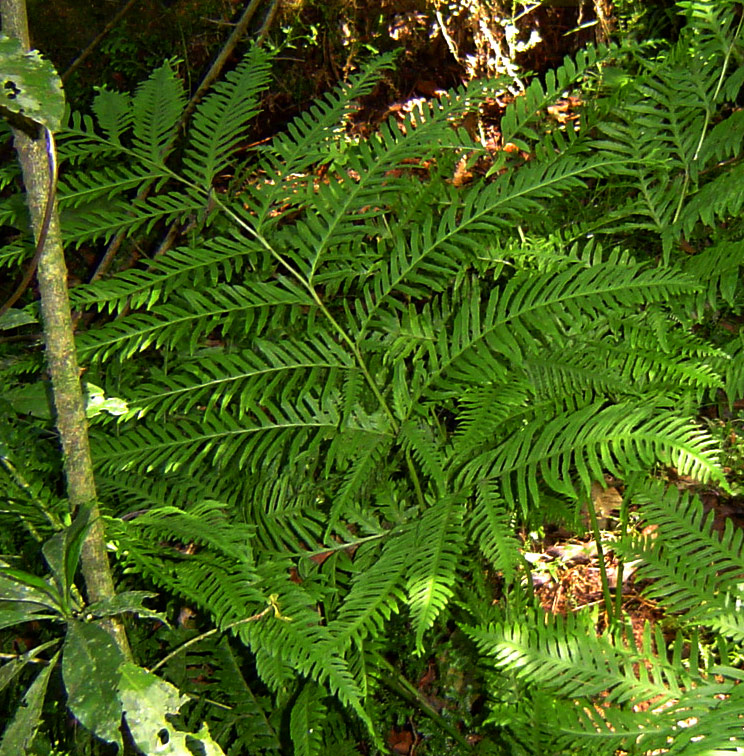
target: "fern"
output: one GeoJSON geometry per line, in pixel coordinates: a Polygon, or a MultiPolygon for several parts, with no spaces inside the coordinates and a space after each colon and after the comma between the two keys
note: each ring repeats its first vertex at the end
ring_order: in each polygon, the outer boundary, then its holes
{"type": "MultiPolygon", "coordinates": [[[[649,597],[664,602],[691,630],[667,652],[663,635],[649,629],[639,642],[618,623],[598,637],[588,615],[555,619],[532,609],[516,526],[539,521],[546,511],[566,510],[608,472],[623,480],[646,478],[660,467],[726,488],[718,443],[696,420],[697,407],[723,389],[732,405],[744,386],[740,337],[723,345],[699,327],[717,308],[741,309],[738,156],[742,124],[734,106],[743,78],[732,65],[742,54],[734,3],[681,3],[693,19],[674,48],[649,61],[639,55],[640,75],[621,90],[604,89],[572,133],[538,134],[536,116],[563,92],[600,73],[614,49],[588,50],[529,88],[505,110],[502,135],[532,153],[524,165],[455,187],[454,166],[484,157],[483,147],[451,125],[490,95],[488,82],[455,92],[363,141],[351,135],[348,116],[393,61],[384,55],[297,118],[265,147],[246,153],[244,146],[268,83],[270,58],[256,47],[196,108],[183,136],[184,91],[170,64],[160,67],[132,96],[102,91],[90,116],[72,116],[61,141],[63,227],[69,246],[107,243],[116,233],[151,256],[73,293],[74,304],[94,318],[77,342],[92,382],[129,403],[126,417],[93,423],[93,449],[106,511],[127,515],[105,521],[120,566],[198,609],[199,621],[236,636],[210,651],[235,694],[215,696],[237,709],[214,717],[238,749],[286,750],[287,733],[297,753],[349,752],[364,737],[383,749],[373,716],[382,709],[384,664],[416,664],[440,630],[458,621],[477,650],[493,708],[484,737],[520,753],[723,752],[742,736],[735,726],[739,674],[729,666],[724,644],[744,641],[739,614],[742,538],[730,527],[719,539],[694,498],[638,486],[634,502],[669,540],[625,540],[616,550],[644,563],[639,573],[654,579],[649,597]],[[705,661],[697,625],[721,640],[717,667],[705,661]],[[167,224],[177,241],[172,248],[154,241],[167,224]]],[[[52,501],[41,466],[29,465],[30,487],[11,487],[7,506],[17,524],[42,527],[34,503],[52,501]]],[[[19,230],[27,223],[21,201],[3,199],[0,218],[19,230]]],[[[398,683],[442,727],[413,684],[398,683]]],[[[6,261],[31,250],[23,236],[6,261]]],[[[27,371],[15,357],[2,374],[27,371]]]]}

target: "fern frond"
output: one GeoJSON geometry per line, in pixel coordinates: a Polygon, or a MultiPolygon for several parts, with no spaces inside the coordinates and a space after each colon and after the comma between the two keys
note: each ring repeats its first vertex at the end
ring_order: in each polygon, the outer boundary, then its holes
{"type": "Polygon", "coordinates": [[[322,688],[313,682],[306,682],[297,697],[291,711],[289,728],[296,756],[319,756],[323,742],[323,727],[327,714],[327,710],[323,703],[324,692],[322,688]]]}
{"type": "Polygon", "coordinates": [[[279,407],[272,404],[254,408],[254,420],[239,422],[227,413],[212,414],[205,413],[199,423],[184,418],[164,425],[156,422],[138,422],[118,439],[96,434],[97,448],[94,456],[103,470],[161,470],[168,472],[184,469],[190,471],[195,469],[208,458],[217,466],[223,467],[228,465],[255,470],[273,458],[290,458],[313,453],[318,444],[334,432],[339,422],[338,414],[330,404],[321,405],[308,397],[301,405],[279,407]]]}
{"type": "Polygon", "coordinates": [[[415,559],[409,565],[406,581],[409,607],[415,634],[415,645],[418,653],[424,653],[423,639],[424,633],[429,629],[452,597],[460,555],[466,549],[462,524],[465,512],[463,505],[457,497],[450,495],[441,498],[427,508],[421,516],[412,541],[411,548],[415,559]]]}
{"type": "Polygon", "coordinates": [[[449,142],[451,151],[463,152],[468,145],[453,139],[453,132],[449,122],[462,107],[462,101],[475,101],[483,96],[483,87],[472,86],[467,92],[461,92],[428,107],[419,115],[411,114],[402,126],[391,121],[383,125],[377,134],[344,149],[343,170],[330,172],[319,186],[311,184],[305,193],[296,190],[292,201],[294,205],[309,203],[313,209],[292,225],[291,238],[286,241],[286,252],[299,267],[309,282],[314,281],[329,250],[354,241],[367,234],[374,235],[384,230],[381,219],[384,208],[396,205],[408,180],[402,170],[413,161],[424,161],[443,149],[443,144],[449,142]]]}
{"type": "Polygon", "coordinates": [[[209,291],[183,291],[181,297],[166,304],[156,305],[149,313],[134,313],[121,320],[114,321],[95,331],[88,331],[78,340],[82,359],[94,361],[110,358],[115,354],[126,358],[149,347],[181,347],[193,350],[200,338],[213,329],[235,327],[241,336],[253,329],[257,336],[266,325],[270,317],[276,318],[282,309],[296,307],[314,307],[314,303],[307,293],[288,281],[277,280],[271,283],[249,282],[242,286],[222,284],[209,291]]]}
{"type": "MultiPolygon", "coordinates": [[[[481,653],[487,655],[498,668],[510,672],[520,679],[542,687],[563,698],[592,699],[601,695],[603,702],[633,705],[653,700],[657,706],[664,702],[681,696],[683,681],[676,667],[653,652],[651,638],[647,631],[643,649],[615,642],[608,636],[596,636],[593,626],[584,618],[571,613],[565,617],[539,614],[530,622],[510,621],[463,629],[476,643],[481,653]]],[[[659,639],[663,648],[663,635],[659,639]]]]}
{"type": "Polygon", "coordinates": [[[196,406],[203,407],[206,412],[232,410],[238,420],[251,413],[254,407],[270,401],[301,400],[310,393],[321,380],[325,380],[327,387],[337,382],[333,375],[336,371],[354,369],[351,358],[331,341],[319,338],[301,342],[285,340],[281,344],[260,340],[253,341],[251,350],[229,351],[222,349],[199,354],[194,361],[185,361],[178,372],[152,373],[152,382],[139,386],[136,395],[130,401],[131,413],[141,417],[150,413],[157,417],[176,412],[188,413],[196,406]]]}
{"type": "Polygon", "coordinates": [[[107,529],[113,542],[117,545],[118,555],[124,566],[137,571],[158,586],[169,590],[209,613],[220,627],[253,614],[252,609],[266,600],[258,586],[259,579],[246,548],[252,530],[213,518],[217,508],[209,502],[204,505],[210,509],[212,516],[206,520],[216,528],[211,536],[205,536],[204,510],[196,516],[169,506],[162,519],[157,511],[145,514],[146,521],[138,523],[138,517],[128,522],[111,519],[107,520],[107,529]],[[207,542],[208,546],[185,553],[190,544],[207,542]],[[172,545],[164,546],[164,540],[172,536],[177,539],[172,545]]]}
{"type": "MultiPolygon", "coordinates": [[[[102,88],[92,102],[92,109],[96,117],[97,124],[102,130],[107,140],[116,145],[121,144],[121,136],[131,128],[135,115],[132,106],[132,97],[127,93],[117,92],[102,88]]],[[[81,130],[82,125],[90,133],[94,133],[94,127],[92,121],[76,120],[77,114],[73,114],[72,123],[73,130],[81,130]]]]}
{"type": "Polygon", "coordinates": [[[264,224],[272,220],[272,210],[281,206],[292,197],[283,179],[295,175],[303,175],[314,165],[327,163],[334,155],[333,145],[336,134],[353,106],[353,101],[371,91],[382,72],[392,66],[394,55],[382,55],[377,57],[366,66],[363,71],[351,77],[348,82],[314,103],[309,110],[299,116],[287,126],[286,131],[277,136],[265,152],[263,165],[269,179],[256,187],[253,196],[257,216],[256,229],[262,233],[264,224]]]}
{"type": "Polygon", "coordinates": [[[683,270],[696,279],[708,285],[695,296],[694,303],[698,315],[702,314],[706,305],[715,311],[724,303],[735,310],[741,307],[742,293],[740,268],[744,265],[744,242],[722,241],[697,253],[684,262],[683,270]]]}
{"type": "Polygon", "coordinates": [[[399,611],[399,603],[404,600],[403,584],[406,570],[412,555],[400,548],[400,539],[392,536],[385,545],[378,557],[368,569],[357,574],[337,616],[329,624],[329,630],[342,653],[352,643],[359,643],[369,635],[375,636],[383,631],[386,620],[399,611]]]}
{"type": "Polygon", "coordinates": [[[464,467],[462,478],[468,484],[484,478],[499,478],[505,497],[522,502],[539,501],[538,476],[554,490],[573,497],[575,493],[571,480],[574,469],[587,491],[593,480],[601,480],[606,469],[621,477],[629,472],[648,469],[659,461],[676,467],[680,472],[696,479],[725,482],[718,461],[719,449],[715,440],[705,431],[685,418],[660,408],[636,406],[627,402],[607,407],[595,403],[575,412],[559,415],[547,423],[544,418],[531,422],[493,451],[485,451],[464,467]]]}
{"type": "Polygon", "coordinates": [[[214,669],[214,679],[219,681],[215,691],[210,693],[211,698],[217,698],[228,704],[229,708],[220,715],[213,711],[212,716],[218,719],[217,726],[211,726],[215,738],[221,742],[230,742],[233,748],[241,748],[246,751],[259,750],[263,753],[280,753],[281,745],[275,728],[270,721],[271,711],[264,697],[259,698],[246,678],[242,666],[242,661],[232,649],[227,639],[223,638],[217,645],[208,662],[214,669]]]}
{"type": "Polygon", "coordinates": [[[483,481],[476,486],[476,503],[469,520],[471,537],[478,545],[482,553],[491,563],[494,569],[503,573],[505,580],[509,583],[514,579],[519,558],[521,544],[515,534],[512,515],[508,510],[506,503],[493,483],[489,481],[483,481]]]}
{"type": "Polygon", "coordinates": [[[364,333],[376,321],[377,313],[384,305],[395,307],[394,295],[425,298],[445,287],[448,278],[474,256],[482,242],[484,235],[510,228],[526,215],[541,212],[541,201],[583,186],[584,179],[600,176],[623,163],[621,159],[609,158],[583,162],[557,159],[550,163],[528,164],[518,171],[501,175],[485,187],[479,186],[452,200],[435,229],[431,215],[421,226],[412,228],[408,237],[395,233],[389,260],[367,283],[364,305],[358,314],[360,333],[364,333]]]}
{"type": "Polygon", "coordinates": [[[248,239],[233,239],[220,236],[207,240],[197,248],[187,246],[169,250],[167,254],[149,262],[148,271],[135,269],[124,271],[109,279],[96,282],[84,287],[78,287],[71,290],[71,299],[76,307],[96,306],[101,312],[120,313],[128,304],[130,308],[149,307],[166,300],[176,291],[187,284],[191,287],[201,284],[216,285],[222,277],[227,283],[263,252],[261,245],[248,239]]]}
{"type": "Polygon", "coordinates": [[[260,47],[253,45],[235,69],[227,73],[224,80],[216,84],[197,108],[189,128],[188,142],[183,155],[184,175],[202,189],[211,189],[215,177],[227,167],[246,135],[253,119],[260,111],[259,95],[264,91],[269,81],[271,57],[260,47]]]}
{"type": "Polygon", "coordinates": [[[650,484],[633,495],[634,500],[640,503],[643,516],[658,527],[655,537],[638,539],[624,549],[629,556],[644,560],[638,571],[639,578],[653,578],[653,583],[645,590],[650,598],[663,601],[668,610],[683,613],[688,621],[709,624],[721,631],[725,628],[737,640],[744,640],[743,626],[735,615],[735,609],[744,597],[741,575],[744,571],[744,531],[734,528],[728,519],[722,534],[714,530],[714,511],[704,516],[702,504],[697,496],[671,488],[664,491],[662,484],[650,484]]]}
{"type": "MultiPolygon", "coordinates": [[[[336,645],[328,628],[320,624],[314,601],[298,586],[277,585],[276,600],[285,619],[269,618],[265,621],[241,625],[238,629],[240,636],[257,652],[257,661],[269,663],[271,655],[282,664],[327,688],[345,705],[350,707],[373,733],[373,727],[362,701],[363,696],[344,658],[338,654],[336,645]]],[[[280,676],[272,679],[269,668],[259,669],[262,678],[269,684],[283,684],[284,680],[280,676]]],[[[281,672],[280,667],[276,667],[276,672],[281,672]]]]}
{"type": "Polygon", "coordinates": [[[444,496],[446,487],[446,473],[447,465],[444,451],[433,434],[431,429],[413,421],[409,421],[401,425],[400,434],[403,446],[419,463],[427,478],[433,482],[435,496],[444,496]]]}
{"type": "Polygon", "coordinates": [[[640,265],[622,264],[614,266],[610,260],[601,265],[568,269],[555,274],[515,274],[501,291],[495,289],[489,296],[482,314],[476,289],[465,306],[458,307],[449,334],[445,329],[436,341],[438,356],[421,391],[435,395],[440,386],[468,386],[506,378],[508,363],[519,365],[541,345],[552,340],[560,341],[562,335],[588,319],[594,320],[599,311],[606,316],[623,308],[633,308],[693,289],[694,285],[683,275],[672,270],[644,270],[640,265]]]}
{"type": "Polygon", "coordinates": [[[500,125],[503,143],[512,142],[524,150],[531,151],[531,145],[523,139],[541,140],[540,135],[534,130],[534,125],[545,109],[562,97],[585,76],[590,69],[602,63],[612,52],[612,48],[603,46],[594,47],[589,46],[582,50],[578,51],[575,57],[565,57],[561,66],[546,73],[544,84],[539,77],[533,78],[528,87],[507,106],[502,117],[500,125]]]}
{"type": "Polygon", "coordinates": [[[166,157],[173,145],[173,140],[185,103],[185,95],[182,82],[177,78],[171,65],[167,61],[139,85],[132,100],[132,150],[148,162],[158,165],[163,165],[166,157]]]}
{"type": "Polygon", "coordinates": [[[130,200],[122,198],[103,200],[99,198],[93,203],[85,206],[84,210],[70,209],[63,214],[63,231],[70,244],[78,246],[87,241],[102,240],[107,243],[116,233],[125,232],[130,235],[142,230],[149,232],[158,221],[169,222],[191,215],[198,216],[204,213],[206,206],[206,199],[196,194],[173,191],[152,196],[145,199],[130,200]]]}
{"type": "MultiPolygon", "coordinates": [[[[328,529],[335,527],[341,517],[348,516],[350,509],[356,510],[360,504],[366,501],[382,473],[389,463],[389,456],[393,443],[393,438],[379,433],[354,434],[352,444],[348,434],[339,433],[332,443],[347,448],[348,467],[344,472],[343,481],[335,492],[328,518],[328,529]]],[[[334,454],[336,464],[343,470],[344,464],[334,454]]],[[[329,457],[333,454],[329,450],[329,457]]]]}

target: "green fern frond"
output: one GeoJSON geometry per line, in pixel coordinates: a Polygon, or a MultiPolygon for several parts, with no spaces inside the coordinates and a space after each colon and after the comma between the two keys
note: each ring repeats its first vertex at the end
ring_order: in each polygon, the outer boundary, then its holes
{"type": "Polygon", "coordinates": [[[110,476],[100,471],[96,477],[97,490],[102,502],[111,506],[120,518],[127,515],[126,520],[138,510],[168,507],[174,502],[215,500],[222,501],[229,506],[235,506],[237,496],[233,487],[221,481],[212,480],[205,482],[194,476],[163,476],[156,478],[146,477],[136,473],[129,473],[119,470],[110,476]]]}
{"type": "MultiPolygon", "coordinates": [[[[96,117],[96,121],[104,133],[107,140],[117,145],[121,144],[121,136],[129,130],[132,126],[135,116],[132,106],[132,98],[128,93],[116,92],[106,89],[101,89],[93,100],[92,109],[96,117]]],[[[73,114],[72,125],[74,130],[79,130],[83,122],[76,120],[77,114],[73,114]]],[[[88,133],[94,133],[92,120],[84,124],[88,133]]]]}
{"type": "Polygon", "coordinates": [[[157,303],[165,301],[184,285],[195,286],[203,282],[214,286],[223,278],[228,283],[240,272],[249,267],[252,261],[264,251],[262,246],[245,238],[237,239],[217,237],[207,240],[197,248],[187,246],[169,250],[168,254],[151,261],[148,271],[136,269],[123,271],[114,277],[70,290],[71,299],[76,307],[96,306],[101,312],[120,313],[128,304],[130,308],[151,307],[157,303]]]}
{"type": "Polygon", "coordinates": [[[678,718],[672,736],[668,752],[672,756],[721,756],[739,754],[744,747],[744,727],[741,721],[741,715],[744,705],[744,693],[740,686],[726,681],[719,684],[710,684],[703,688],[692,691],[682,699],[676,707],[674,712],[678,718]]]}
{"type": "MultiPolygon", "coordinates": [[[[137,190],[148,182],[161,180],[168,177],[168,173],[164,168],[160,169],[142,164],[133,166],[101,166],[92,173],[75,172],[60,178],[58,190],[62,200],[61,208],[69,218],[73,218],[70,208],[84,207],[89,213],[95,202],[103,205],[105,201],[114,199],[133,190],[137,190]]],[[[74,223],[67,219],[67,226],[74,239],[77,238],[74,223]]]]}
{"type": "Polygon", "coordinates": [[[446,488],[446,475],[447,465],[444,451],[433,434],[431,429],[413,421],[408,421],[401,426],[400,433],[403,446],[416,460],[420,465],[427,478],[434,484],[434,493],[438,496],[444,496],[446,488]]]}
{"type": "Polygon", "coordinates": [[[650,484],[632,496],[640,505],[643,516],[658,528],[654,538],[637,539],[623,550],[632,558],[641,558],[643,562],[638,572],[640,578],[653,578],[653,583],[645,590],[650,598],[663,601],[669,611],[683,612],[688,621],[714,625],[720,629],[727,628],[738,640],[742,640],[742,625],[733,614],[744,595],[744,587],[740,576],[744,571],[744,531],[733,527],[728,519],[722,534],[714,530],[714,512],[704,515],[702,504],[697,496],[671,488],[665,491],[661,484],[650,484]]]}
{"type": "Polygon", "coordinates": [[[173,140],[185,103],[185,96],[181,80],[177,78],[171,65],[167,62],[152,73],[149,78],[139,85],[132,100],[132,150],[147,161],[156,165],[163,165],[166,157],[173,145],[173,140]]]}
{"type": "Polygon", "coordinates": [[[169,223],[192,214],[197,217],[204,213],[206,208],[206,200],[198,195],[174,191],[151,196],[145,199],[128,200],[123,198],[104,200],[98,199],[83,210],[69,209],[63,214],[63,231],[70,244],[78,246],[87,241],[102,240],[107,243],[116,233],[125,232],[131,235],[138,231],[150,231],[157,222],[161,221],[169,223]]]}
{"type": "Polygon", "coordinates": [[[296,756],[319,756],[323,743],[323,728],[327,713],[327,710],[322,700],[325,693],[321,687],[311,682],[306,682],[303,686],[292,707],[289,729],[296,756]]]}
{"type": "MultiPolygon", "coordinates": [[[[218,467],[233,466],[255,470],[275,458],[286,459],[311,454],[324,439],[333,434],[339,423],[338,414],[330,404],[319,405],[317,401],[309,398],[293,407],[288,405],[280,407],[269,403],[264,407],[254,407],[252,420],[239,422],[227,413],[204,413],[200,421],[183,419],[165,425],[148,421],[134,423],[130,429],[118,439],[96,434],[97,450],[94,456],[102,470],[124,469],[144,471],[157,469],[169,472],[182,469],[192,471],[209,459],[218,467]]],[[[358,432],[367,432],[362,427],[358,432]]]]}
{"type": "Polygon", "coordinates": [[[197,109],[189,127],[188,140],[183,156],[184,176],[203,189],[211,188],[215,177],[228,166],[240,144],[247,134],[253,118],[260,112],[259,96],[265,89],[269,81],[271,57],[261,48],[254,45],[233,71],[227,73],[224,80],[216,84],[197,109]]]}
{"type": "Polygon", "coordinates": [[[232,648],[227,639],[223,638],[216,646],[207,663],[214,668],[214,679],[220,682],[215,687],[214,692],[210,691],[210,698],[216,698],[229,706],[228,710],[212,711],[211,715],[219,721],[211,728],[218,742],[230,742],[233,749],[241,748],[245,751],[259,751],[263,753],[279,753],[282,748],[275,727],[270,720],[272,712],[263,696],[259,698],[246,678],[242,660],[232,648]]]}
{"type": "Polygon", "coordinates": [[[458,498],[450,495],[441,498],[426,509],[419,519],[410,548],[415,557],[409,566],[406,580],[409,608],[415,634],[415,647],[419,654],[424,652],[423,637],[454,594],[453,587],[456,581],[459,558],[466,546],[463,529],[464,506],[458,498]]]}
{"type": "Polygon", "coordinates": [[[513,227],[523,216],[541,212],[541,201],[557,196],[562,192],[584,186],[584,179],[600,176],[621,164],[623,160],[611,158],[582,162],[557,159],[550,163],[527,164],[519,171],[501,175],[491,183],[465,192],[447,207],[436,228],[431,216],[421,225],[410,230],[409,236],[394,234],[389,259],[376,274],[367,280],[364,305],[358,312],[359,329],[362,334],[376,322],[379,310],[386,306],[395,306],[394,296],[402,296],[427,298],[433,292],[442,291],[448,279],[475,256],[487,234],[494,234],[513,227]]]}
{"type": "Polygon", "coordinates": [[[518,565],[521,544],[515,534],[512,515],[509,511],[506,503],[493,483],[489,481],[483,481],[476,486],[476,503],[468,521],[472,540],[477,543],[480,550],[490,562],[494,569],[503,573],[505,580],[509,583],[514,579],[518,565]]]}
{"type": "Polygon", "coordinates": [[[606,469],[620,477],[630,472],[648,469],[659,461],[675,466],[681,473],[700,480],[714,480],[726,484],[718,462],[719,449],[716,441],[704,430],[685,418],[660,408],[637,406],[626,402],[604,408],[600,402],[571,413],[560,414],[548,422],[543,418],[528,423],[517,433],[494,450],[481,453],[463,468],[462,482],[471,483],[484,478],[499,479],[506,498],[522,502],[539,501],[538,477],[554,490],[570,497],[576,496],[572,481],[572,470],[576,473],[587,491],[593,480],[601,480],[606,469]]]}
{"type": "Polygon", "coordinates": [[[724,384],[725,384],[725,391],[730,407],[733,407],[733,403],[739,398],[744,397],[744,334],[741,333],[725,345],[725,351],[730,358],[726,368],[724,384]]]}
{"type": "MultiPolygon", "coordinates": [[[[372,733],[374,729],[362,702],[363,696],[345,659],[339,655],[333,637],[328,628],[320,624],[314,601],[298,585],[277,585],[276,600],[285,619],[269,617],[264,621],[241,625],[238,629],[240,636],[257,652],[257,661],[274,665],[275,671],[281,673],[281,668],[271,661],[272,656],[284,667],[309,678],[319,684],[327,687],[345,705],[352,709],[372,733]]],[[[263,679],[269,684],[285,684],[286,678],[271,676],[271,668],[259,669],[263,679]]]]}
{"type": "Polygon", "coordinates": [[[406,569],[411,559],[411,555],[400,548],[400,539],[393,536],[385,545],[379,555],[368,569],[357,574],[337,616],[329,624],[329,630],[342,653],[352,643],[359,643],[370,634],[374,637],[384,630],[385,623],[393,613],[398,613],[400,603],[404,601],[403,585],[406,569]]]}
{"type": "MultiPolygon", "coordinates": [[[[348,468],[344,471],[343,481],[335,492],[328,518],[328,530],[334,528],[340,518],[346,516],[351,508],[355,509],[369,498],[380,475],[387,467],[394,438],[377,433],[353,434],[354,443],[350,444],[349,434],[339,433],[331,443],[347,449],[348,468]]],[[[342,470],[344,466],[338,455],[329,450],[329,457],[334,456],[336,463],[342,470]]]]}
{"type": "Polygon", "coordinates": [[[278,135],[267,149],[262,163],[269,180],[252,190],[252,196],[256,210],[256,229],[262,233],[264,224],[273,222],[272,212],[292,198],[284,179],[294,175],[304,175],[312,166],[327,163],[334,155],[333,144],[337,133],[351,110],[353,101],[371,91],[382,72],[392,66],[394,55],[380,55],[369,63],[362,72],[352,76],[348,82],[314,103],[309,110],[299,116],[287,126],[286,131],[278,135]]]}
{"type": "Polygon", "coordinates": [[[672,270],[645,270],[639,265],[613,265],[611,260],[602,265],[565,270],[556,274],[515,274],[501,291],[493,290],[484,305],[478,304],[476,292],[471,296],[467,306],[457,307],[450,333],[443,331],[437,340],[437,361],[432,367],[422,391],[435,391],[441,385],[466,387],[505,377],[508,363],[519,365],[545,342],[560,341],[563,334],[588,319],[594,320],[599,312],[607,316],[622,309],[642,306],[695,288],[685,276],[672,270]]]}
{"type": "Polygon", "coordinates": [[[708,226],[714,226],[729,217],[735,217],[739,214],[744,203],[744,190],[742,186],[744,179],[744,163],[740,163],[703,186],[687,203],[680,217],[681,227],[688,235],[699,221],[708,226]]]}
{"type": "Polygon", "coordinates": [[[130,569],[135,569],[158,587],[166,588],[211,615],[220,627],[252,614],[255,606],[263,604],[266,598],[258,587],[259,577],[251,561],[246,558],[246,544],[252,530],[246,528],[237,528],[211,518],[216,527],[212,538],[204,534],[205,523],[200,517],[194,518],[171,506],[165,514],[167,519],[159,518],[157,512],[145,514],[146,523],[138,523],[136,518],[128,522],[108,519],[107,527],[123,565],[130,569]],[[208,541],[210,545],[195,549],[188,544],[203,542],[208,541]],[[164,539],[174,535],[176,540],[166,546],[164,539]]]}
{"type": "Polygon", "coordinates": [[[235,328],[241,336],[253,329],[256,335],[285,308],[315,307],[309,295],[288,281],[277,280],[271,283],[249,282],[242,286],[222,284],[209,291],[183,291],[177,301],[155,306],[149,313],[134,313],[121,320],[114,321],[95,331],[86,332],[78,341],[82,359],[93,361],[111,358],[115,353],[126,358],[149,347],[179,347],[194,350],[199,339],[215,328],[235,328]]]}
{"type": "Polygon", "coordinates": [[[702,314],[706,306],[716,311],[723,303],[738,311],[742,304],[741,269],[744,264],[744,242],[722,241],[698,252],[683,263],[683,270],[696,279],[708,285],[695,296],[694,305],[698,314],[702,314]]]}
{"type": "Polygon", "coordinates": [[[229,351],[223,349],[199,353],[194,361],[185,361],[178,372],[164,373],[152,373],[152,382],[138,386],[137,395],[130,399],[131,413],[141,417],[152,412],[156,418],[168,413],[188,413],[197,405],[207,412],[232,410],[238,420],[251,413],[254,407],[262,405],[269,401],[300,400],[309,395],[322,378],[329,386],[337,382],[333,376],[336,371],[354,369],[351,358],[332,342],[319,338],[302,342],[285,340],[282,344],[259,340],[254,341],[251,350],[229,351]]]}
{"type": "Polygon", "coordinates": [[[517,97],[507,106],[501,120],[500,126],[503,143],[513,142],[523,150],[530,151],[531,145],[523,139],[538,140],[542,138],[535,130],[534,125],[545,109],[559,99],[593,68],[603,62],[612,52],[612,47],[599,46],[595,47],[589,46],[577,53],[575,57],[565,57],[561,66],[548,72],[543,83],[539,78],[535,77],[521,95],[517,97]]]}
{"type": "MultiPolygon", "coordinates": [[[[593,627],[586,618],[571,614],[565,617],[539,614],[530,622],[510,621],[463,629],[497,668],[513,673],[517,678],[551,691],[562,698],[593,699],[602,695],[602,702],[632,705],[653,701],[658,706],[681,695],[683,682],[676,667],[653,652],[651,637],[647,631],[643,649],[615,642],[608,636],[597,636],[593,627]]],[[[654,640],[664,642],[661,634],[654,640]]]]}
{"type": "Polygon", "coordinates": [[[491,442],[505,426],[507,419],[511,419],[515,412],[521,414],[532,411],[527,407],[534,407],[534,403],[529,402],[531,395],[531,386],[527,381],[514,375],[514,371],[509,381],[504,383],[493,381],[481,387],[472,388],[463,395],[458,407],[457,424],[454,440],[454,456],[458,457],[483,444],[491,442]]]}
{"type": "Polygon", "coordinates": [[[313,210],[292,225],[291,240],[287,239],[286,252],[299,267],[309,282],[314,281],[329,249],[355,240],[367,234],[374,235],[384,230],[381,220],[383,208],[396,205],[408,179],[402,171],[414,161],[423,161],[441,151],[448,141],[450,151],[464,152],[468,146],[455,138],[449,122],[462,108],[462,101],[476,101],[483,96],[483,87],[472,86],[468,91],[455,94],[439,103],[429,105],[421,114],[411,114],[401,126],[392,121],[382,125],[377,134],[344,149],[342,170],[329,173],[321,186],[309,185],[305,196],[295,187],[294,205],[309,203],[313,210]]]}

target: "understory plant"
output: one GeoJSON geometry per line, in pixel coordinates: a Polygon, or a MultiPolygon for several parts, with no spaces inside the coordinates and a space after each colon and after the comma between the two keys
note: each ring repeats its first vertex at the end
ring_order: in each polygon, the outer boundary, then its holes
{"type": "MultiPolygon", "coordinates": [[[[73,289],[80,361],[86,366],[98,491],[121,587],[154,590],[172,626],[144,619],[129,631],[137,661],[175,684],[191,700],[180,715],[191,730],[203,722],[228,754],[387,753],[392,733],[408,728],[418,753],[736,753],[741,746],[742,536],[729,523],[719,535],[696,496],[659,483],[665,473],[727,491],[718,441],[697,418],[701,403],[731,405],[744,391],[744,356],[740,325],[744,122],[737,104],[744,76],[740,2],[678,2],[687,26],[669,49],[589,48],[530,86],[503,113],[502,140],[522,152],[489,152],[459,124],[504,84],[484,81],[448,94],[362,140],[350,128],[354,107],[393,60],[379,57],[261,147],[244,146],[270,80],[270,57],[254,47],[197,108],[182,137],[185,91],[171,64],[161,66],[131,95],[102,90],[91,116],[74,114],[59,138],[61,212],[67,249],[85,252],[120,235],[133,261],[106,278],[73,289]],[[656,527],[654,538],[626,530],[614,549],[651,581],[651,594],[678,619],[676,635],[651,627],[634,638],[605,576],[602,633],[591,608],[560,618],[539,608],[519,535],[548,522],[573,522],[606,474],[626,483],[624,509],[656,527]],[[562,125],[545,117],[546,107],[582,87],[589,93],[578,121],[562,125]],[[448,670],[450,702],[425,696],[428,663],[448,670]]],[[[59,498],[42,406],[37,354],[3,342],[3,550],[29,571],[39,553],[29,533],[52,538],[59,498]]],[[[31,252],[22,204],[14,194],[0,205],[1,221],[18,232],[0,259],[7,266],[31,252]]],[[[33,318],[33,303],[13,317],[33,318]]]]}

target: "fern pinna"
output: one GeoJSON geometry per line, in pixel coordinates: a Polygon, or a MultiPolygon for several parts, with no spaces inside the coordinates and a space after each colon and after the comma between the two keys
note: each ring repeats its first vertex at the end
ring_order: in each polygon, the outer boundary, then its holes
{"type": "MultiPolygon", "coordinates": [[[[703,482],[726,486],[716,441],[694,419],[699,402],[724,390],[732,401],[744,376],[741,343],[714,343],[692,328],[708,310],[741,305],[739,221],[715,226],[738,212],[741,194],[733,191],[744,122],[733,107],[742,81],[733,68],[742,53],[735,3],[684,2],[690,23],[676,47],[657,60],[641,59],[634,85],[604,91],[586,106],[582,128],[540,132],[535,115],[565,91],[601,74],[604,60],[624,56],[613,48],[586,51],[506,108],[503,134],[532,156],[516,169],[498,154],[488,175],[463,186],[451,179],[457,165],[473,166],[488,153],[457,124],[500,85],[492,81],[457,90],[362,141],[348,129],[355,103],[393,62],[384,56],[317,103],[266,146],[247,153],[245,139],[269,81],[271,57],[256,47],[197,108],[181,140],[184,87],[167,63],[130,96],[104,91],[95,100],[93,118],[74,115],[59,145],[65,164],[59,191],[69,246],[170,230],[170,243],[137,266],[73,291],[74,306],[103,314],[78,339],[91,381],[127,401],[129,414],[94,426],[94,450],[119,564],[176,595],[251,651],[257,684],[236,659],[234,642],[209,647],[216,667],[237,683],[209,693],[234,709],[213,713],[240,753],[280,752],[281,712],[289,711],[289,735],[297,753],[353,752],[363,736],[385,749],[375,713],[384,697],[391,623],[405,627],[407,653],[427,655],[432,631],[454,617],[483,656],[493,693],[483,753],[641,752],[673,742],[670,753],[701,753],[712,736],[720,750],[742,735],[730,719],[740,697],[736,672],[713,684],[714,669],[682,664],[680,644],[666,657],[663,638],[650,632],[639,645],[617,625],[598,638],[585,619],[548,619],[532,608],[515,526],[571,514],[605,472],[626,480],[662,464],[703,482]],[[492,608],[484,573],[502,575],[506,608],[492,608]],[[659,719],[631,708],[652,699],[674,703],[659,719]],[[507,681],[545,715],[538,729],[523,701],[505,695],[507,681]],[[682,235],[701,248],[694,257],[677,251],[682,235]],[[683,739],[677,722],[687,716],[699,722],[683,739]],[[271,601],[276,611],[246,623],[271,601]]],[[[685,612],[704,596],[717,611],[696,610],[689,620],[740,642],[734,569],[697,580],[656,544],[627,545],[657,581],[655,594],[685,612]]],[[[684,528],[699,516],[685,503],[675,527],[684,532],[683,553],[715,565],[719,548],[740,561],[740,538],[698,540],[684,528]]],[[[637,494],[647,516],[672,494],[637,494]]]]}

